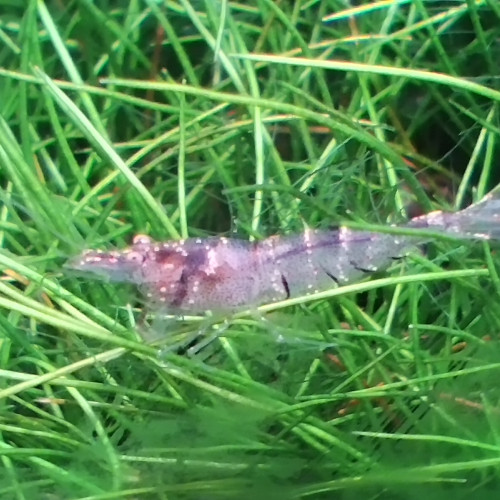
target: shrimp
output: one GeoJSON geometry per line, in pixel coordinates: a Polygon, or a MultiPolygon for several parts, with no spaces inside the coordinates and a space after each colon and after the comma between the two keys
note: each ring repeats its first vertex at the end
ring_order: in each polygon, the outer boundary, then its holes
{"type": "MultiPolygon", "coordinates": [[[[113,281],[133,283],[144,288],[148,302],[182,314],[201,313],[207,311],[230,312],[326,290],[360,279],[363,275],[389,267],[392,261],[405,255],[414,247],[428,240],[426,236],[393,234],[362,231],[342,227],[334,230],[306,230],[302,234],[274,236],[256,242],[222,237],[196,238],[158,243],[144,235],[137,235],[133,240],[132,246],[121,251],[88,250],[66,264],[68,268],[101,276],[113,281]]],[[[412,219],[401,227],[436,231],[458,239],[500,239],[500,198],[490,194],[480,202],[456,213],[434,212],[412,219]]]]}

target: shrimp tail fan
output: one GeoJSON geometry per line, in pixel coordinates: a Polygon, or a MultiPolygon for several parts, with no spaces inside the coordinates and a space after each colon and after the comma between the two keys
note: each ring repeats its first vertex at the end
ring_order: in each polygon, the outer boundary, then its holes
{"type": "Polygon", "coordinates": [[[476,203],[456,213],[436,212],[431,213],[413,220],[418,223],[413,225],[422,227],[422,225],[442,231],[448,235],[458,238],[483,240],[496,239],[500,239],[500,192],[492,192],[476,203]]]}

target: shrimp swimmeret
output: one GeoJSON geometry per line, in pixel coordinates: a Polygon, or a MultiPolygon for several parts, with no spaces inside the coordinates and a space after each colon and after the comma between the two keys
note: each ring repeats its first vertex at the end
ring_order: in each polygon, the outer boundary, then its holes
{"type": "MultiPolygon", "coordinates": [[[[424,237],[360,231],[342,227],[335,230],[307,230],[301,234],[286,236],[273,236],[258,242],[221,237],[209,238],[192,238],[161,243],[152,241],[149,237],[141,235],[135,236],[132,246],[121,251],[88,250],[68,263],[66,267],[103,276],[112,281],[129,282],[145,287],[147,299],[169,310],[184,313],[198,313],[206,311],[233,311],[322,291],[354,281],[364,274],[388,267],[393,259],[403,256],[415,246],[429,240],[424,237]]],[[[456,213],[434,212],[412,219],[402,227],[433,230],[458,239],[500,239],[500,197],[490,194],[480,202],[456,213]]]]}

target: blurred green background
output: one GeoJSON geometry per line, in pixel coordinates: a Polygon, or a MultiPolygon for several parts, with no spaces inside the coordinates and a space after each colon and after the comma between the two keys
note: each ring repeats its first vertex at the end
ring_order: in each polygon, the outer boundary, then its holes
{"type": "Polygon", "coordinates": [[[249,239],[303,231],[304,227],[328,228],[343,222],[388,224],[436,209],[457,210],[482,197],[498,183],[500,4],[495,0],[345,2],[337,0],[170,1],[0,0],[0,498],[5,499],[331,499],[494,498],[500,491],[499,290],[497,244],[439,241],[360,283],[333,290],[326,298],[300,297],[294,306],[278,305],[234,316],[205,318],[168,316],[168,311],[152,312],[134,287],[95,281],[66,272],[64,262],[86,248],[124,248],[140,232],[160,240],[219,234],[249,239]],[[219,328],[220,336],[195,356],[187,356],[190,339],[200,332],[213,334],[219,328]],[[144,338],[145,320],[155,339],[144,338]]]}

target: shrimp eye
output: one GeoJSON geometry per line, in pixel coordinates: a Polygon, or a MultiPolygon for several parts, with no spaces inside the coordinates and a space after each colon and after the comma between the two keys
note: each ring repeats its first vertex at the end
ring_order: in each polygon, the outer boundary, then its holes
{"type": "Polygon", "coordinates": [[[146,257],[144,254],[138,252],[132,251],[126,254],[126,256],[127,261],[129,261],[139,263],[143,263],[146,257]]]}

